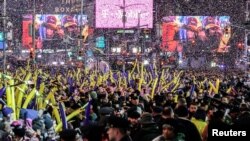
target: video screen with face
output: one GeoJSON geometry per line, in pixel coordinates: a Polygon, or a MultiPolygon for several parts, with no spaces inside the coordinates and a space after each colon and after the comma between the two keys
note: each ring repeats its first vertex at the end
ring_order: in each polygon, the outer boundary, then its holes
{"type": "Polygon", "coordinates": [[[230,48],[229,43],[231,36],[230,17],[228,16],[168,16],[163,18],[162,19],[162,26],[161,30],[162,36],[161,50],[165,52],[179,52],[192,53],[213,52],[228,52],[229,48],[230,48]]]}
{"type": "MultiPolygon", "coordinates": [[[[55,43],[62,43],[62,40],[66,37],[64,36],[68,36],[71,38],[76,38],[80,36],[80,28],[81,24],[82,26],[86,25],[87,21],[87,16],[85,15],[62,15],[64,14],[58,15],[47,14],[45,15],[39,15],[39,14],[35,16],[35,40],[36,48],[51,48],[55,47],[55,46],[60,48],[60,45],[55,43]]],[[[29,49],[32,43],[32,15],[24,15],[23,18],[23,31],[22,42],[24,47],[29,49]]]]}

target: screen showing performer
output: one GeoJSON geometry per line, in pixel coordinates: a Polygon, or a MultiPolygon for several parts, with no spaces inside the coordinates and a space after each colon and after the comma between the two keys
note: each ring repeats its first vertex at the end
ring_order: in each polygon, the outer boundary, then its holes
{"type": "MultiPolygon", "coordinates": [[[[87,16],[83,14],[82,18],[81,15],[54,15],[52,14],[40,15],[39,14],[35,16],[35,39],[36,39],[35,43],[37,48],[47,48],[51,49],[56,48],[60,48],[62,43],[63,39],[68,38],[73,39],[81,37],[80,28],[80,26],[82,26],[84,30],[84,26],[87,26],[87,16]]],[[[32,16],[30,15],[24,15],[23,18],[23,45],[25,48],[29,48],[32,43],[32,16]]]]}
{"type": "Polygon", "coordinates": [[[162,39],[161,50],[165,52],[182,52],[186,53],[190,52],[194,53],[209,52],[228,52],[229,47],[229,43],[231,36],[230,17],[228,16],[167,16],[162,19],[162,39]]]}

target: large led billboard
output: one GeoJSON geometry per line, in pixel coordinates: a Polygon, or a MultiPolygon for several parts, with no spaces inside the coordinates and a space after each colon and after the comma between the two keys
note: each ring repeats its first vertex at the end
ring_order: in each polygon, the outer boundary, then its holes
{"type": "MultiPolygon", "coordinates": [[[[67,37],[74,38],[72,39],[77,38],[81,35],[80,32],[80,25],[86,25],[87,21],[87,16],[83,14],[82,18],[81,15],[63,15],[65,14],[55,15],[52,14],[40,15],[39,14],[35,16],[35,37],[36,41],[35,43],[37,48],[52,48],[56,47],[58,48],[62,47],[62,41],[67,37]]],[[[23,31],[22,42],[24,47],[29,48],[32,44],[32,16],[30,15],[24,15],[23,18],[23,31]]]]}
{"type": "Polygon", "coordinates": [[[135,28],[139,26],[141,28],[152,28],[153,24],[153,0],[125,0],[125,7],[124,5],[123,0],[96,0],[96,28],[123,28],[123,15],[127,15],[126,16],[125,28],[135,28]]]}
{"type": "Polygon", "coordinates": [[[230,18],[229,16],[167,16],[162,19],[162,42],[161,47],[162,51],[169,52],[186,52],[193,53],[198,52],[196,53],[203,52],[228,52],[229,48],[228,44],[231,37],[230,18]]]}

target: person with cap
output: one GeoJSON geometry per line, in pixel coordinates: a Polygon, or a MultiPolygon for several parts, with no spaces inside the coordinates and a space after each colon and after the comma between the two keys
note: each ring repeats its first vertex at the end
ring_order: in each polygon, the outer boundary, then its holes
{"type": "Polygon", "coordinates": [[[109,117],[114,115],[114,109],[111,107],[104,107],[100,108],[99,112],[99,116],[98,125],[103,126],[105,126],[107,121],[109,117]]]}
{"type": "Polygon", "coordinates": [[[130,109],[127,111],[127,115],[128,121],[129,121],[131,126],[130,127],[130,135],[132,139],[134,138],[136,134],[140,129],[139,119],[141,115],[136,110],[130,109]]]}
{"type": "Polygon", "coordinates": [[[198,36],[198,19],[195,17],[191,16],[187,18],[187,24],[182,26],[186,29],[187,39],[190,43],[195,42],[195,41],[198,36]]]}
{"type": "Polygon", "coordinates": [[[55,33],[55,32],[57,29],[57,20],[55,16],[51,15],[50,15],[46,17],[46,21],[47,22],[43,23],[43,25],[46,29],[46,39],[52,39],[54,37],[55,33]]]}
{"type": "Polygon", "coordinates": [[[68,15],[67,15],[63,17],[62,21],[65,34],[69,35],[72,39],[72,37],[77,37],[77,24],[75,20],[72,16],[68,15]]]}
{"type": "Polygon", "coordinates": [[[112,116],[110,117],[109,117],[107,125],[108,130],[107,132],[109,139],[109,141],[132,141],[131,137],[129,136],[127,132],[129,128],[129,124],[128,120],[125,119],[120,117],[112,116]]]}
{"type": "Polygon", "coordinates": [[[135,141],[151,141],[155,138],[160,135],[160,132],[158,127],[154,120],[152,115],[151,114],[146,112],[147,113],[143,113],[140,120],[139,121],[140,125],[141,123],[141,128],[136,135],[135,138],[132,139],[135,141]]]}
{"type": "Polygon", "coordinates": [[[58,47],[61,42],[62,39],[64,35],[64,31],[63,30],[58,24],[58,20],[55,15],[50,15],[46,17],[46,21],[42,24],[46,29],[45,36],[46,40],[44,40],[42,44],[45,46],[43,47],[50,47],[55,48],[53,47],[58,47]]]}
{"type": "Polygon", "coordinates": [[[174,113],[173,109],[169,106],[168,107],[164,107],[164,109],[163,109],[161,118],[158,124],[159,130],[162,131],[162,126],[165,124],[176,124],[177,126],[178,121],[177,123],[177,119],[174,118],[174,113]]]}
{"type": "Polygon", "coordinates": [[[136,110],[139,114],[143,114],[142,113],[144,110],[143,106],[140,104],[140,99],[138,98],[140,98],[139,94],[134,92],[135,93],[133,93],[129,95],[130,100],[130,104],[129,107],[131,107],[127,110],[136,110]]]}
{"type": "Polygon", "coordinates": [[[217,21],[216,21],[215,17],[214,17],[209,16],[207,17],[203,20],[205,33],[206,33],[207,40],[204,42],[206,46],[211,50],[209,51],[216,51],[216,50],[218,47],[219,46],[222,35],[222,32],[220,26],[219,26],[217,21]]]}

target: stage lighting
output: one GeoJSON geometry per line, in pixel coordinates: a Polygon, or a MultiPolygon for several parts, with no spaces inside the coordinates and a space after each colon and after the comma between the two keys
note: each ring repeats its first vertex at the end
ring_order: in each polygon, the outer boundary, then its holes
{"type": "Polygon", "coordinates": [[[41,58],[42,56],[43,55],[39,54],[38,53],[37,58],[41,58]]]}
{"type": "Polygon", "coordinates": [[[64,65],[66,63],[62,61],[62,62],[59,63],[62,65],[64,65]]]}
{"type": "Polygon", "coordinates": [[[138,48],[134,47],[132,49],[132,53],[136,54],[138,52],[138,48]]]}
{"type": "Polygon", "coordinates": [[[116,52],[116,48],[114,46],[112,49],[111,47],[111,52],[114,53],[116,52]]]}
{"type": "Polygon", "coordinates": [[[54,65],[57,65],[59,63],[55,61],[51,63],[54,65]]]}
{"type": "Polygon", "coordinates": [[[216,63],[215,62],[211,62],[211,67],[216,67],[216,63]]]}
{"type": "Polygon", "coordinates": [[[121,53],[121,48],[119,47],[117,47],[116,50],[117,53],[121,53]]]}
{"type": "Polygon", "coordinates": [[[178,63],[181,64],[184,62],[181,60],[179,60],[178,63]]]}
{"type": "Polygon", "coordinates": [[[144,65],[148,65],[149,64],[149,60],[144,60],[143,63],[144,65]]]}

